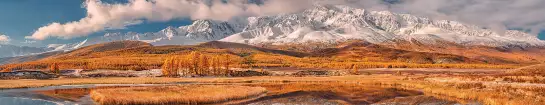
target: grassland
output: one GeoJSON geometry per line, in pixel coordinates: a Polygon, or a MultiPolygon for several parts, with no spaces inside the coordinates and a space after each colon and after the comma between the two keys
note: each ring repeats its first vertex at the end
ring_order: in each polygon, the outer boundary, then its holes
{"type": "Polygon", "coordinates": [[[122,88],[100,89],[96,89],[91,91],[91,96],[94,100],[100,104],[105,105],[123,105],[132,104],[130,105],[138,104],[142,105],[145,104],[210,104],[226,102],[234,100],[238,100],[250,98],[255,97],[262,95],[268,91],[265,88],[259,87],[242,86],[228,85],[181,85],[179,86],[153,87],[142,87],[122,88]]]}
{"type": "MultiPolygon", "coordinates": [[[[302,77],[280,76],[241,77],[235,78],[230,77],[216,78],[107,78],[64,78],[49,80],[0,80],[0,88],[14,88],[37,87],[57,85],[98,84],[154,84],[177,83],[214,84],[233,84],[264,87],[269,90],[269,94],[264,98],[272,98],[296,92],[305,91],[304,94],[309,94],[315,97],[321,97],[330,100],[337,100],[341,103],[354,104],[361,104],[379,102],[397,96],[391,94],[396,94],[402,96],[414,96],[416,93],[411,90],[420,90],[425,95],[452,101],[461,102],[474,100],[486,105],[541,105],[545,104],[545,86],[540,82],[531,82],[538,81],[543,78],[537,75],[523,75],[517,73],[522,71],[516,70],[509,72],[504,72],[510,70],[499,70],[494,72],[490,70],[480,71],[450,69],[445,71],[437,72],[433,70],[423,70],[419,71],[409,70],[405,70],[386,72],[374,72],[369,75],[354,75],[323,77],[302,77]],[[396,91],[381,91],[380,88],[387,88],[396,89],[396,91]],[[514,81],[513,78],[528,78],[514,81]],[[340,97],[342,98],[328,98],[329,96],[340,97]],[[456,71],[460,71],[460,73],[453,73],[456,71]],[[372,87],[361,87],[363,85],[372,87]]],[[[531,70],[536,68],[528,68],[520,70],[531,70]]],[[[257,100],[264,100],[263,98],[257,100]]]]}
{"type": "Polygon", "coordinates": [[[294,77],[274,76],[252,77],[228,78],[161,78],[146,77],[134,78],[66,78],[47,80],[0,80],[0,89],[20,88],[39,87],[49,86],[66,85],[92,84],[154,84],[177,83],[246,83],[269,82],[279,83],[284,82],[343,82],[354,82],[361,81],[374,82],[372,80],[379,79],[382,81],[388,81],[397,79],[401,79],[403,77],[391,77],[387,75],[378,75],[373,77],[357,76],[349,76],[327,77],[294,77]]]}
{"type": "MultiPolygon", "coordinates": [[[[104,78],[112,80],[110,83],[127,83],[122,81],[131,79],[138,80],[145,80],[149,83],[186,82],[190,82],[212,84],[238,84],[248,86],[266,88],[269,92],[266,97],[256,100],[260,101],[293,94],[303,94],[325,99],[334,100],[340,103],[355,104],[366,104],[378,102],[400,96],[413,96],[423,94],[436,97],[447,100],[459,102],[470,102],[474,100],[487,105],[540,105],[545,104],[543,87],[528,86],[524,87],[519,87],[507,85],[498,85],[476,82],[445,82],[425,80],[431,78],[438,78],[438,76],[422,76],[416,75],[409,77],[406,75],[395,76],[397,75],[373,75],[369,76],[355,76],[333,77],[255,77],[233,78],[213,78],[185,79],[169,80],[169,78],[157,78],[156,80],[149,78],[104,78]],[[422,93],[414,90],[421,90],[422,93]],[[161,82],[158,80],[166,80],[161,82]]],[[[155,90],[165,90],[163,89],[155,89],[149,88],[147,89],[140,89],[143,93],[150,92],[155,92],[155,90]]],[[[135,99],[146,100],[151,99],[150,103],[155,98],[137,98],[135,99]]],[[[79,84],[84,82],[73,82],[72,84],[79,84]]],[[[45,80],[32,80],[38,82],[45,80]]],[[[72,81],[71,79],[61,81],[72,81]]],[[[149,96],[145,94],[140,94],[143,96],[149,96]]],[[[78,81],[87,81],[85,80],[75,80],[78,81]]],[[[14,80],[18,82],[23,80],[14,80]]],[[[221,91],[226,89],[217,89],[221,91]]],[[[132,94],[137,96],[137,93],[132,94]]]]}

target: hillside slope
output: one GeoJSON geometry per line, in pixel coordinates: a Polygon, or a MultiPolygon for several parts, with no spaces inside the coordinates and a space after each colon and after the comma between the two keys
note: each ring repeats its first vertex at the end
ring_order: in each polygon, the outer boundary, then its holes
{"type": "MultiPolygon", "coordinates": [[[[342,43],[334,48],[328,48],[319,50],[312,52],[315,56],[338,57],[347,59],[356,58],[364,58],[370,61],[392,61],[412,63],[429,64],[441,64],[446,63],[444,64],[461,63],[481,63],[484,61],[480,61],[461,56],[446,54],[435,53],[421,52],[410,51],[390,48],[378,45],[363,41],[350,41],[342,43]]],[[[497,63],[504,63],[502,62],[494,62],[497,63]]]]}
{"type": "MultiPolygon", "coordinates": [[[[231,55],[233,67],[244,67],[243,62],[252,62],[259,67],[298,67],[339,68],[343,69],[353,67],[350,65],[359,64],[369,68],[378,67],[418,67],[479,68],[510,68],[513,66],[507,65],[491,65],[491,63],[456,55],[416,52],[389,48],[361,41],[347,42],[334,47],[325,48],[309,52],[292,51],[261,47],[237,43],[213,41],[196,45],[179,45],[153,46],[149,43],[134,41],[122,41],[118,42],[112,42],[93,45],[60,54],[55,55],[38,60],[23,63],[3,65],[0,68],[11,67],[19,69],[46,69],[50,64],[55,63],[59,64],[61,68],[68,69],[79,69],[83,68],[125,70],[155,69],[160,68],[166,58],[188,55],[193,52],[197,51],[207,55],[231,55]]],[[[505,64],[502,61],[495,64],[505,64]]]]}
{"type": "Polygon", "coordinates": [[[54,56],[53,58],[58,58],[69,59],[75,57],[86,56],[93,53],[97,52],[101,52],[117,50],[129,48],[144,47],[148,46],[152,46],[151,44],[143,42],[137,41],[114,41],[116,42],[112,42],[97,44],[84,47],[74,50],[70,51],[58,56],[54,56]]]}

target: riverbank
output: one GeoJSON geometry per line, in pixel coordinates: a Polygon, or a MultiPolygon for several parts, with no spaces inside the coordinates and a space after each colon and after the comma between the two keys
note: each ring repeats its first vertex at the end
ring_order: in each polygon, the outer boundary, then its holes
{"type": "Polygon", "coordinates": [[[69,85],[92,84],[157,84],[180,83],[245,83],[268,82],[372,82],[391,81],[400,80],[404,77],[388,75],[384,75],[374,75],[370,76],[362,75],[338,76],[326,77],[299,77],[277,76],[270,76],[248,77],[236,77],[214,78],[177,78],[155,77],[138,77],[132,78],[118,77],[96,78],[63,78],[48,80],[0,80],[0,89],[27,88],[62,85],[69,85]]]}

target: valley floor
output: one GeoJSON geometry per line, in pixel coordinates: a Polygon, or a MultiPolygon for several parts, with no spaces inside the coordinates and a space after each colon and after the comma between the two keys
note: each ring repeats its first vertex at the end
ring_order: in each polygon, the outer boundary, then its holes
{"type": "MultiPolygon", "coordinates": [[[[539,81],[543,76],[509,76],[503,75],[511,70],[491,69],[363,69],[358,71],[363,75],[323,76],[265,76],[243,77],[217,77],[183,78],[147,77],[114,77],[92,78],[62,78],[47,80],[0,80],[0,89],[26,88],[52,86],[65,85],[100,84],[194,84],[239,85],[265,87],[269,92],[266,96],[244,103],[254,105],[265,104],[273,102],[291,102],[298,100],[306,100],[306,102],[320,102],[342,104],[377,104],[400,103],[442,103],[446,104],[459,103],[470,103],[477,102],[482,104],[501,105],[507,104],[516,105],[538,105],[545,104],[545,84],[539,81]],[[377,86],[385,89],[404,90],[403,92],[397,93],[383,93],[386,91],[379,91],[363,92],[369,90],[368,86],[377,86]],[[392,96],[387,94],[407,95],[402,97],[396,96],[392,96]],[[345,87],[357,87],[366,85],[360,88],[342,88],[345,87]],[[416,94],[411,93],[413,90],[422,93],[416,94]],[[379,95],[368,95],[372,93],[381,94],[379,95]],[[330,92],[328,89],[338,89],[330,92]],[[348,94],[356,92],[362,92],[357,94],[348,94]]],[[[305,69],[297,70],[284,68],[282,69],[270,69],[265,71],[273,72],[290,73],[301,71],[306,71],[305,69]]]]}

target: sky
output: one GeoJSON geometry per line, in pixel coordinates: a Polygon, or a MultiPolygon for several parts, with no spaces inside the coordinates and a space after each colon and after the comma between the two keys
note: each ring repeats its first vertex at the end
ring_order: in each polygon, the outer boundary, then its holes
{"type": "MultiPolygon", "coordinates": [[[[0,0],[0,44],[8,44],[26,46],[44,46],[51,44],[73,43],[88,38],[100,36],[109,32],[155,32],[170,26],[176,27],[190,24],[193,19],[227,20],[238,17],[275,15],[282,13],[292,13],[312,7],[312,0],[269,0],[258,4],[241,0],[231,0],[227,3],[223,0],[213,0],[206,2],[187,2],[187,0],[0,0]]],[[[539,36],[541,39],[545,39],[545,5],[545,0],[322,0],[323,4],[339,4],[373,10],[386,10],[401,13],[406,13],[439,19],[454,20],[486,27],[497,30],[514,29],[520,29],[539,36]]]]}
{"type": "MultiPolygon", "coordinates": [[[[83,37],[68,39],[51,38],[44,40],[40,40],[26,39],[25,36],[29,36],[39,28],[54,22],[64,23],[79,20],[82,18],[86,17],[86,9],[82,7],[84,0],[0,0],[0,14],[4,14],[0,16],[0,44],[8,44],[26,46],[42,47],[48,44],[53,44],[72,43],[84,40],[87,38],[92,37],[100,36],[108,32],[137,32],[141,33],[148,32],[154,32],[159,31],[169,26],[183,26],[191,23],[191,20],[173,20],[161,22],[151,22],[127,27],[126,29],[108,30],[103,31],[90,34],[88,37],[83,37]],[[9,36],[9,43],[1,41],[7,39],[9,36]]],[[[106,2],[119,3],[124,3],[128,0],[102,0],[106,2]]]]}

